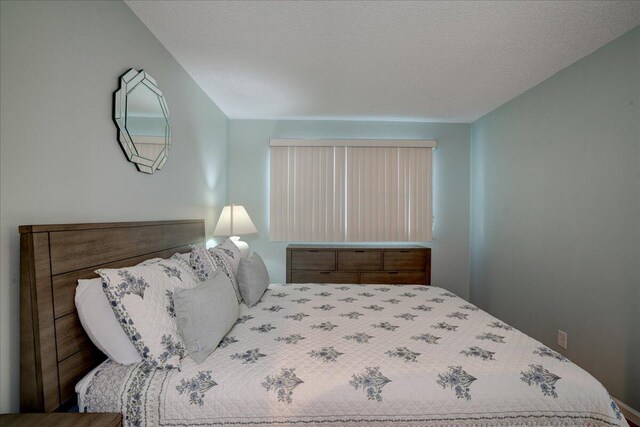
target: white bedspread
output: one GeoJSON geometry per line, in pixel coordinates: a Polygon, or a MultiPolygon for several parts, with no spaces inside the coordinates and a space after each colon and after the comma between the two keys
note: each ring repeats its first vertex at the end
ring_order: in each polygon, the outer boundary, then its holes
{"type": "Polygon", "coordinates": [[[627,426],[626,422],[602,385],[589,374],[562,356],[454,295],[438,287],[418,286],[295,285],[270,288],[259,304],[252,308],[243,307],[241,318],[215,352],[201,366],[186,358],[180,371],[149,370],[142,365],[122,366],[107,361],[91,379],[84,400],[89,412],[123,412],[126,425],[140,426],[265,425],[451,426],[559,425],[568,426],[627,426]]]}

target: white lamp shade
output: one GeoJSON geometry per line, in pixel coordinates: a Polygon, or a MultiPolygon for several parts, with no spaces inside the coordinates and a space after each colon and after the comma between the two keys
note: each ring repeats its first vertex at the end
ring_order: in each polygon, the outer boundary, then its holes
{"type": "Polygon", "coordinates": [[[251,220],[245,208],[239,205],[230,205],[224,207],[214,231],[214,236],[233,236],[256,233],[257,229],[251,220]]]}

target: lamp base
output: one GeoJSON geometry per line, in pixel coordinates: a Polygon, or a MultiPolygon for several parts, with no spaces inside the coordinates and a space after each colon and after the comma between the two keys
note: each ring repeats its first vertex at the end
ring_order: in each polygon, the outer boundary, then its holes
{"type": "Polygon", "coordinates": [[[238,248],[240,253],[241,257],[246,259],[249,255],[249,247],[247,242],[241,241],[239,236],[231,236],[230,239],[238,248]]]}

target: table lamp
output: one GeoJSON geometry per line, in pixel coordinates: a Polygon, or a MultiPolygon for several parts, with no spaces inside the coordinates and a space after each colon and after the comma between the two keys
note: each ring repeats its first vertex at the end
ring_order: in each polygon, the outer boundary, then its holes
{"type": "Polygon", "coordinates": [[[248,257],[249,251],[249,247],[247,243],[240,240],[240,235],[256,233],[257,229],[251,220],[246,210],[243,206],[233,204],[224,207],[214,230],[214,236],[228,236],[238,248],[242,257],[248,257]]]}

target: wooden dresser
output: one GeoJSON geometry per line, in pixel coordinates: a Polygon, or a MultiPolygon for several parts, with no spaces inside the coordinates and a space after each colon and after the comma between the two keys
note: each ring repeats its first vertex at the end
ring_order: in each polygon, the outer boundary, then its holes
{"type": "Polygon", "coordinates": [[[361,246],[339,245],[292,245],[287,246],[287,275],[286,279],[287,283],[344,283],[367,284],[430,284],[431,262],[431,249],[417,245],[395,246],[361,246]]]}

